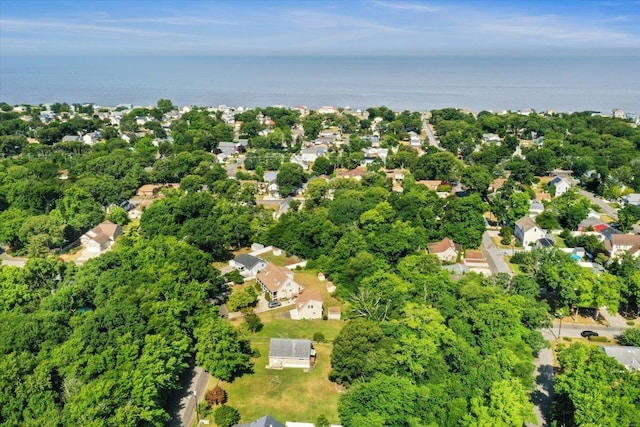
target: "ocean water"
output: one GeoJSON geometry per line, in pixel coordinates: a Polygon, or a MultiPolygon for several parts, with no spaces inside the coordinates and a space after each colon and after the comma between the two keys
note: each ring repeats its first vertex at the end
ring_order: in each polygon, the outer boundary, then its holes
{"type": "Polygon", "coordinates": [[[474,111],[512,109],[571,111],[595,110],[605,112],[620,108],[627,112],[640,113],[640,54],[630,55],[548,55],[404,56],[355,57],[340,56],[304,56],[96,57],[0,57],[0,100],[12,104],[25,103],[34,104],[56,102],[82,103],[89,102],[107,106],[125,103],[151,105],[161,98],[168,98],[178,105],[228,105],[232,106],[305,105],[312,108],[328,105],[357,108],[386,105],[392,108],[422,110],[446,107],[470,108],[474,111]]]}

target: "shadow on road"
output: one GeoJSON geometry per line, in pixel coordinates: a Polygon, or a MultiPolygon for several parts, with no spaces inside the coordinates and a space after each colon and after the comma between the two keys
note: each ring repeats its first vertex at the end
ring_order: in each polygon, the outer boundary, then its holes
{"type": "Polygon", "coordinates": [[[193,364],[183,372],[180,378],[180,389],[175,391],[168,396],[166,408],[171,418],[166,425],[168,427],[180,427],[183,425],[181,417],[185,407],[185,403],[190,395],[190,386],[196,374],[193,364]]]}
{"type": "Polygon", "coordinates": [[[538,386],[532,396],[532,401],[537,408],[539,408],[543,423],[539,426],[551,426],[551,412],[553,396],[553,366],[545,364],[546,365],[540,365],[537,370],[538,374],[536,378],[536,382],[538,386]]]}

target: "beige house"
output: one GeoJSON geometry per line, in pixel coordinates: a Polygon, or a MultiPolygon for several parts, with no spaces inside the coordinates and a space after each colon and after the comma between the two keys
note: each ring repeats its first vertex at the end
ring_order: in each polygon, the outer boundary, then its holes
{"type": "Polygon", "coordinates": [[[110,249],[117,237],[122,234],[122,228],[119,226],[109,221],[105,221],[81,236],[80,240],[81,244],[85,246],[85,253],[98,254],[110,249]]]}
{"type": "Polygon", "coordinates": [[[619,257],[625,253],[628,253],[636,258],[640,253],[640,235],[622,234],[611,234],[608,240],[605,241],[605,248],[611,258],[619,257]]]}
{"type": "Polygon", "coordinates": [[[430,243],[428,246],[428,252],[437,256],[441,261],[450,262],[455,262],[457,259],[459,254],[462,250],[462,247],[458,244],[454,243],[451,239],[445,238],[439,242],[430,243]]]}
{"type": "Polygon", "coordinates": [[[302,288],[294,279],[292,271],[284,267],[278,266],[272,263],[268,263],[264,269],[257,274],[257,281],[264,292],[269,294],[271,300],[285,299],[289,299],[300,294],[302,288]]]}
{"type": "Polygon", "coordinates": [[[323,300],[320,293],[313,291],[305,291],[296,298],[296,309],[292,310],[292,319],[298,320],[301,319],[321,319],[323,315],[323,300]]]}
{"type": "Polygon", "coordinates": [[[315,362],[316,353],[310,340],[302,339],[287,339],[273,338],[270,341],[269,356],[269,363],[268,368],[272,369],[295,368],[310,369],[315,362]]]}
{"type": "Polygon", "coordinates": [[[527,216],[517,221],[514,228],[514,235],[522,244],[523,248],[526,250],[531,250],[534,244],[539,240],[546,236],[546,232],[531,218],[527,216]]]}

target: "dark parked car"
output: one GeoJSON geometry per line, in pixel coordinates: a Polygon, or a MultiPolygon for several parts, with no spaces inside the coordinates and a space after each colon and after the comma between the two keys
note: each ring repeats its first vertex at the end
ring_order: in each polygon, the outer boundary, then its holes
{"type": "Polygon", "coordinates": [[[281,306],[281,303],[279,301],[273,300],[271,301],[269,301],[268,306],[269,308],[273,308],[281,306]]]}
{"type": "Polygon", "coordinates": [[[587,330],[581,332],[581,336],[587,338],[596,337],[600,335],[597,332],[588,330],[587,330]]]}

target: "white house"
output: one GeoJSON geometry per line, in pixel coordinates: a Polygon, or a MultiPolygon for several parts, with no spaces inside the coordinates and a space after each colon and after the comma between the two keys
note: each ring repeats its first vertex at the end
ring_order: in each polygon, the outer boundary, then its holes
{"type": "Polygon", "coordinates": [[[622,197],[622,201],[624,205],[631,205],[640,206],[640,193],[632,193],[622,197]]]}
{"type": "Polygon", "coordinates": [[[482,134],[482,138],[483,144],[489,145],[488,144],[494,143],[499,146],[502,142],[500,136],[497,135],[492,133],[482,134]]]}
{"type": "Polygon", "coordinates": [[[514,229],[514,235],[521,242],[524,249],[527,250],[531,250],[533,245],[539,240],[545,237],[546,233],[533,219],[527,216],[522,218],[516,222],[514,229]]]}
{"type": "Polygon", "coordinates": [[[280,369],[289,367],[296,368],[310,369],[315,361],[316,353],[310,340],[302,339],[285,339],[273,338],[270,341],[269,356],[269,363],[268,368],[275,369],[280,369]]]}
{"type": "Polygon", "coordinates": [[[571,187],[571,183],[567,180],[564,178],[556,176],[549,183],[549,187],[554,187],[555,189],[555,197],[558,197],[567,192],[571,187]]]}
{"type": "Polygon", "coordinates": [[[640,235],[622,234],[610,234],[608,238],[605,241],[605,248],[609,254],[610,258],[614,258],[623,255],[624,253],[628,253],[635,257],[640,256],[640,235]]]}
{"type": "Polygon", "coordinates": [[[615,358],[618,362],[624,366],[630,371],[640,371],[640,347],[628,346],[606,346],[602,347],[607,356],[615,358]]]}
{"type": "Polygon", "coordinates": [[[323,300],[320,293],[313,291],[306,291],[297,297],[296,302],[296,309],[292,310],[291,317],[296,320],[303,319],[321,319],[323,315],[323,300]]]}
{"type": "Polygon", "coordinates": [[[87,232],[80,237],[81,244],[85,246],[85,250],[87,253],[98,254],[107,250],[110,249],[117,237],[122,234],[122,228],[119,226],[109,221],[105,221],[87,232]]]}
{"type": "Polygon", "coordinates": [[[231,261],[230,260],[230,265],[234,267],[244,276],[255,276],[262,270],[266,267],[267,263],[266,261],[257,257],[247,254],[240,254],[231,261]]]}
{"type": "Polygon", "coordinates": [[[272,263],[268,263],[264,269],[257,274],[257,282],[261,287],[264,292],[269,294],[271,300],[286,299],[291,298],[300,294],[302,287],[293,279],[293,272],[285,267],[278,266],[272,263]]]}
{"type": "Polygon", "coordinates": [[[441,261],[454,262],[457,260],[459,254],[462,250],[462,247],[458,244],[454,243],[451,239],[445,237],[441,241],[428,244],[428,252],[437,256],[441,261]]]}

